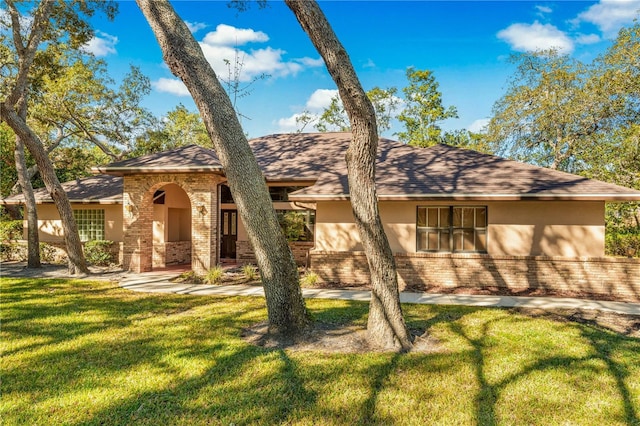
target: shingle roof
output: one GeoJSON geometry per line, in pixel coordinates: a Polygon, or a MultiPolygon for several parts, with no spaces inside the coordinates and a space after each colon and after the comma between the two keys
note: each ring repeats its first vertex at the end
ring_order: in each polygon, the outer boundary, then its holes
{"type": "Polygon", "coordinates": [[[95,172],[119,175],[135,173],[161,173],[184,172],[222,172],[222,166],[214,150],[195,145],[189,145],[171,150],[142,156],[109,164],[105,166],[94,167],[95,172]]]}
{"type": "MultiPolygon", "coordinates": [[[[445,145],[439,145],[429,148],[415,148],[385,138],[379,141],[376,180],[379,199],[400,200],[429,200],[433,199],[452,200],[566,199],[621,201],[628,200],[640,200],[640,191],[635,190],[582,177],[445,145]]],[[[346,199],[349,195],[345,155],[351,137],[351,133],[322,133],[318,134],[298,134],[274,135],[256,139],[251,142],[267,178],[280,175],[293,175],[318,176],[314,185],[290,194],[289,199],[296,201],[312,201],[346,199]]]]}
{"type": "MultiPolygon", "coordinates": [[[[122,203],[123,195],[123,177],[104,175],[99,175],[66,182],[61,184],[71,202],[80,203],[86,203],[117,204],[122,203]]],[[[34,189],[34,193],[37,203],[49,203],[54,202],[45,188],[34,189]]],[[[24,198],[22,194],[17,194],[0,200],[0,204],[20,204],[24,203],[24,198]]]]}
{"type": "MultiPolygon", "coordinates": [[[[381,200],[479,200],[557,199],[570,200],[640,201],[640,191],[472,151],[443,145],[426,148],[414,148],[392,140],[381,138],[379,144],[376,177],[378,195],[381,200]]],[[[249,141],[267,181],[308,181],[316,184],[288,195],[294,201],[341,200],[349,197],[345,156],[351,137],[351,133],[301,133],[264,136],[249,141]]],[[[153,154],[100,167],[99,171],[113,174],[171,172],[222,172],[220,161],[213,150],[192,145],[161,153],[153,154]]],[[[63,184],[71,199],[80,202],[95,201],[122,202],[122,180],[113,176],[97,176],[63,184]]],[[[18,202],[21,196],[6,198],[4,202],[18,202]]],[[[42,200],[50,201],[46,192],[38,191],[42,200]]]]}

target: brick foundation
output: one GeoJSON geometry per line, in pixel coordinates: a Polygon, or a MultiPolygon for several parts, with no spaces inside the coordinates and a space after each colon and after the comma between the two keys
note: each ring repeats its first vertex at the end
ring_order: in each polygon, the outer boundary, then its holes
{"type": "MultiPolygon", "coordinates": [[[[308,254],[315,244],[312,242],[290,242],[289,245],[291,249],[297,265],[302,266],[307,266],[308,260],[308,254]]],[[[255,255],[250,245],[249,241],[236,241],[236,258],[238,263],[243,264],[255,264],[256,262],[255,255]]]]}
{"type": "Polygon", "coordinates": [[[169,265],[184,264],[191,263],[191,241],[175,241],[177,242],[158,243],[154,242],[153,247],[153,268],[161,268],[169,265]]]}
{"type": "MultiPolygon", "coordinates": [[[[395,254],[400,290],[426,291],[430,289],[445,288],[449,289],[469,287],[478,288],[501,288],[516,292],[527,290],[541,290],[602,295],[624,301],[640,302],[640,259],[614,258],[569,258],[534,256],[495,256],[476,254],[452,254],[416,253],[416,254],[395,254]]],[[[367,284],[369,280],[367,261],[363,252],[330,252],[310,251],[311,268],[326,282],[338,282],[347,285],[367,284]]]]}

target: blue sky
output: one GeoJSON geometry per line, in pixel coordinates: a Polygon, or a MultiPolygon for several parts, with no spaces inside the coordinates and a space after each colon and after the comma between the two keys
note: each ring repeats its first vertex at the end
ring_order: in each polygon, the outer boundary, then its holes
{"type": "MultiPolygon", "coordinates": [[[[601,0],[597,2],[569,1],[338,1],[320,2],[321,7],[348,52],[365,89],[395,87],[400,89],[406,85],[405,71],[408,66],[434,71],[446,104],[456,106],[460,118],[450,120],[443,126],[447,129],[478,129],[490,115],[493,104],[504,92],[513,69],[507,60],[512,53],[552,47],[556,47],[583,61],[590,61],[608,47],[621,26],[630,25],[640,9],[640,0],[601,0]]],[[[321,112],[335,93],[335,86],[315,49],[289,9],[281,1],[271,1],[265,10],[255,6],[243,14],[228,8],[226,1],[175,1],[174,8],[189,25],[219,77],[227,77],[228,69],[223,60],[234,60],[236,48],[244,60],[241,79],[247,81],[264,73],[271,77],[254,82],[250,95],[237,101],[240,112],[250,118],[242,121],[245,131],[252,137],[295,130],[295,116],[305,110],[313,114],[321,112]]],[[[148,25],[133,1],[120,2],[120,12],[113,23],[97,16],[93,23],[98,33],[86,48],[107,62],[110,73],[117,81],[133,64],[152,80],[153,93],[145,99],[145,106],[160,116],[180,103],[195,111],[195,107],[185,88],[170,72],[162,60],[162,54],[148,25]]],[[[397,125],[387,136],[401,129],[397,125]]]]}

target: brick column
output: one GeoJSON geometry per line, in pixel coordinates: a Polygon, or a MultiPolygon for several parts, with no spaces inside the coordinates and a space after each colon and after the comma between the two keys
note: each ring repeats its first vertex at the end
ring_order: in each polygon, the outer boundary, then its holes
{"type": "Polygon", "coordinates": [[[124,176],[123,207],[123,223],[124,233],[123,256],[123,269],[138,273],[152,270],[152,260],[153,238],[152,232],[153,208],[150,196],[148,192],[149,187],[143,175],[124,176]]]}
{"type": "Polygon", "coordinates": [[[196,182],[189,182],[189,188],[188,192],[191,202],[191,215],[192,219],[191,236],[191,262],[193,271],[201,274],[206,272],[217,264],[219,247],[218,240],[218,221],[217,184],[220,180],[214,174],[196,182]]]}

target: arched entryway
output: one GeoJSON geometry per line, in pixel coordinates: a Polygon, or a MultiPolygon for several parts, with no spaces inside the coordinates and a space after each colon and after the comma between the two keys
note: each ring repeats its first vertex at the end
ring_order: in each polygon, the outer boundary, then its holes
{"type": "Polygon", "coordinates": [[[192,222],[191,211],[191,203],[187,194],[179,185],[171,183],[163,186],[154,191],[152,201],[153,207],[153,244],[152,267],[154,269],[177,265],[191,265],[191,259],[192,222]]]}
{"type": "Polygon", "coordinates": [[[218,251],[218,228],[217,185],[222,179],[219,174],[208,173],[196,174],[181,173],[159,174],[133,174],[124,176],[123,207],[124,240],[123,255],[123,266],[128,270],[134,272],[145,272],[161,266],[188,260],[184,258],[185,252],[180,252],[173,256],[168,250],[180,250],[181,246],[189,246],[190,250],[191,269],[198,273],[204,273],[217,263],[218,251]]]}

